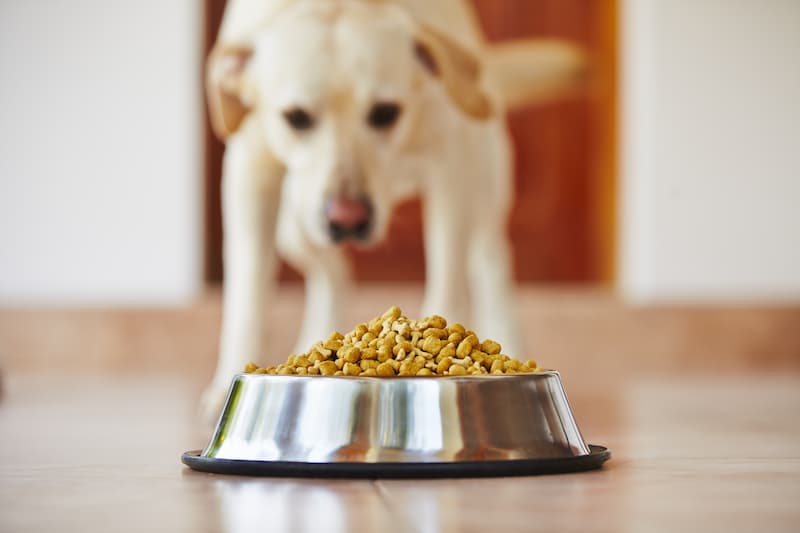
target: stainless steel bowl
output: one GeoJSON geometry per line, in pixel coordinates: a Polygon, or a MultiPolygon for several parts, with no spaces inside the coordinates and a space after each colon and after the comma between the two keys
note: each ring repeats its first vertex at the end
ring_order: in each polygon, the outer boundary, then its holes
{"type": "Polygon", "coordinates": [[[558,373],[547,371],[533,374],[493,376],[380,378],[374,377],[315,377],[242,374],[235,376],[225,405],[210,441],[201,453],[194,456],[201,459],[306,463],[383,463],[446,463],[571,458],[589,455],[593,452],[584,441],[575,421],[558,373]]]}

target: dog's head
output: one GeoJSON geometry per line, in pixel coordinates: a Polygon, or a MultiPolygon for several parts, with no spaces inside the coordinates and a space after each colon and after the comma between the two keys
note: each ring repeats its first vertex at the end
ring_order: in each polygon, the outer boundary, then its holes
{"type": "Polygon", "coordinates": [[[366,243],[383,238],[393,206],[415,188],[413,164],[442,129],[443,115],[438,108],[446,106],[481,120],[491,115],[491,106],[480,86],[479,62],[473,55],[443,35],[414,21],[405,11],[389,3],[298,1],[270,21],[250,44],[239,46],[218,45],[209,58],[208,95],[214,129],[221,138],[234,134],[245,119],[257,121],[269,149],[286,167],[284,187],[288,187],[288,200],[302,211],[305,230],[317,244],[335,243],[348,237],[366,243]]]}

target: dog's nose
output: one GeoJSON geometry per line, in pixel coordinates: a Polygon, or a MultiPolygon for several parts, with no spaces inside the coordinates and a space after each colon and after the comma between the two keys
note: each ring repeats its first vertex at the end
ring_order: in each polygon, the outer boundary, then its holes
{"type": "Polygon", "coordinates": [[[363,198],[336,197],[327,202],[325,209],[329,233],[332,239],[337,242],[350,237],[362,240],[367,237],[371,228],[372,216],[372,207],[369,201],[363,198]]]}

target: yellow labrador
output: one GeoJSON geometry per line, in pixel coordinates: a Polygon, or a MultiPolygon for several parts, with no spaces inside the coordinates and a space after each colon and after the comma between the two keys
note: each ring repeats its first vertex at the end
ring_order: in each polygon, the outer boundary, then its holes
{"type": "Polygon", "coordinates": [[[215,132],[227,142],[223,172],[224,253],[225,273],[222,337],[216,374],[205,395],[205,412],[215,414],[232,377],[247,361],[262,359],[267,329],[265,313],[278,255],[304,274],[306,282],[305,316],[298,344],[298,352],[336,329],[348,271],[339,243],[348,239],[367,245],[383,239],[394,205],[414,194],[421,195],[424,203],[426,280],[423,315],[437,313],[454,320],[472,323],[481,334],[501,341],[511,355],[524,357],[515,316],[510,251],[505,228],[512,192],[511,148],[504,118],[505,109],[548,97],[574,81],[582,68],[581,54],[574,47],[557,41],[521,41],[490,47],[482,36],[468,2],[456,0],[230,0],[208,67],[208,98],[215,132]]]}

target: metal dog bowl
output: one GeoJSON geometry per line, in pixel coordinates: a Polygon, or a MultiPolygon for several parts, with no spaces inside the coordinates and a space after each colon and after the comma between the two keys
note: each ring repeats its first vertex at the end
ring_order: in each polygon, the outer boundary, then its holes
{"type": "Polygon", "coordinates": [[[257,374],[236,375],[211,440],[203,451],[185,452],[182,461],[194,470],[235,474],[318,477],[442,477],[515,475],[564,472],[599,468],[611,455],[606,448],[586,444],[579,431],[557,372],[549,371],[532,374],[449,377],[358,377],[280,376],[257,374]]]}

